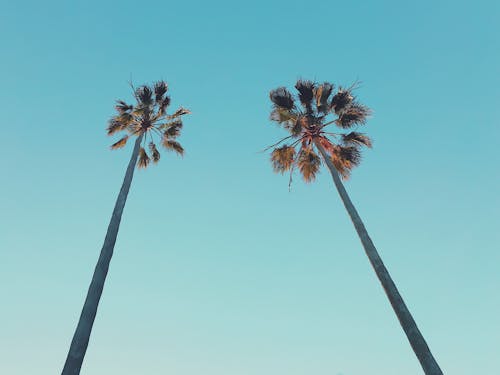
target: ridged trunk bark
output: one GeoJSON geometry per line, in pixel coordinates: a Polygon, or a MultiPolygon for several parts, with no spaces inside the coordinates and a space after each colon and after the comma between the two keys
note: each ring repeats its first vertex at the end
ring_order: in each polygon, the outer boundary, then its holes
{"type": "Polygon", "coordinates": [[[315,142],[331,173],[335,185],[346,209],[353,223],[364,248],[366,254],[387,296],[408,339],[426,375],[443,375],[442,371],[433,356],[426,342],[391,277],[379,255],[358,213],[350,199],[344,187],[339,174],[333,164],[329,156],[319,142],[315,142]]]}
{"type": "Polygon", "coordinates": [[[64,367],[62,371],[62,375],[79,375],[83,360],[87,349],[92,328],[95,318],[105,282],[113,252],[120,224],[123,211],[131,184],[135,168],[137,162],[140,145],[143,136],[139,135],[136,140],[131,158],[129,162],[123,182],[113,211],[104,242],[93,276],[79,320],[76,330],[74,334],[64,367]]]}

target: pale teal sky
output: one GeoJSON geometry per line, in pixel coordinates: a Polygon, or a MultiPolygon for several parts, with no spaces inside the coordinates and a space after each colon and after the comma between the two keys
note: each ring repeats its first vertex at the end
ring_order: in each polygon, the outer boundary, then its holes
{"type": "Polygon", "coordinates": [[[346,185],[374,241],[445,374],[500,375],[500,242],[499,113],[500,85],[499,6],[497,1],[346,1],[160,2],[36,1],[0,2],[2,137],[0,200],[0,375],[60,374],[131,150],[109,151],[105,128],[116,98],[130,99],[129,78],[138,84],[164,79],[169,82],[174,108],[181,105],[191,109],[181,140],[187,152],[183,159],[165,153],[159,165],[135,175],[82,374],[269,375],[417,375],[423,373],[365,256],[326,170],[312,186],[297,179],[288,193],[288,177],[273,174],[266,155],[258,152],[284,134],[269,119],[269,90],[281,85],[291,86],[298,77],[349,84],[358,79],[364,82],[356,93],[375,112],[365,129],[376,142],[346,185]]]}

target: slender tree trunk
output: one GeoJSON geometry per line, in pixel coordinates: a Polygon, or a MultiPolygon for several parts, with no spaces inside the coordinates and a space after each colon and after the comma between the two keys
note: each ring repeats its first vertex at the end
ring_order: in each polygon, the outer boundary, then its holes
{"type": "Polygon", "coordinates": [[[371,264],[388,297],[390,302],[409,341],[426,375],[443,375],[442,371],[433,356],[424,338],[418,328],[412,316],[385,266],[380,257],[362,221],[350,199],[343,185],[339,175],[329,156],[319,142],[315,142],[331,173],[335,185],[341,197],[343,203],[352,221],[371,264]]]}
{"type": "Polygon", "coordinates": [[[141,141],[143,137],[141,134],[136,140],[131,158],[127,168],[123,183],[115,205],[98,261],[93,276],[75,333],[74,334],[62,373],[62,375],[79,375],[83,360],[87,349],[92,328],[94,322],[113,252],[120,224],[123,211],[131,184],[138,156],[141,141]]]}

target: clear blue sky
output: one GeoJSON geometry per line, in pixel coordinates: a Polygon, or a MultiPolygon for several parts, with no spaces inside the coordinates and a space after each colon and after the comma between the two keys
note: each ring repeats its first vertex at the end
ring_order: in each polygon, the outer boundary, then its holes
{"type": "Polygon", "coordinates": [[[181,140],[187,152],[183,159],[165,153],[159,165],[135,175],[82,374],[287,375],[419,375],[422,371],[377,281],[326,170],[312,186],[297,179],[290,194],[287,177],[273,174],[266,155],[258,152],[284,134],[268,121],[270,88],[292,84],[299,77],[349,84],[358,79],[364,82],[356,93],[375,112],[365,129],[376,142],[346,185],[379,250],[446,375],[499,375],[500,306],[499,91],[500,79],[499,8],[498,1],[352,1],[150,2],[51,1],[3,2],[0,10],[2,134],[0,201],[0,373],[8,375],[55,374],[61,371],[132,147],[111,152],[105,128],[116,98],[130,99],[129,78],[137,84],[163,79],[169,82],[174,108],[181,105],[191,109],[181,140]]]}

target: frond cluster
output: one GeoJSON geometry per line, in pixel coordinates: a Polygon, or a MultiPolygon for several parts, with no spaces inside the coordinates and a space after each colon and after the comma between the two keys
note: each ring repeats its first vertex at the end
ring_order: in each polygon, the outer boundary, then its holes
{"type": "Polygon", "coordinates": [[[293,172],[296,166],[307,183],[314,180],[322,163],[318,149],[318,145],[324,148],[338,172],[344,179],[348,178],[352,169],[361,162],[361,147],[372,147],[372,142],[370,138],[362,133],[352,130],[353,127],[364,125],[371,112],[369,108],[358,102],[352,92],[355,87],[345,88],[340,86],[337,88],[329,82],[319,83],[306,80],[298,80],[295,86],[296,94],[292,94],[286,87],[280,87],[270,92],[270,98],[273,106],[270,117],[271,121],[276,122],[291,134],[270,147],[276,147],[271,153],[271,161],[274,171],[278,173],[293,172]],[[328,125],[336,125],[342,132],[328,132],[328,125]],[[342,130],[350,130],[346,134],[342,130]]]}
{"type": "Polygon", "coordinates": [[[129,104],[121,100],[117,101],[115,108],[117,113],[108,121],[107,135],[113,135],[120,132],[128,133],[111,146],[112,150],[124,147],[130,137],[143,135],[143,143],[140,148],[137,165],[138,168],[147,168],[151,161],[156,164],[160,159],[160,152],[156,146],[155,139],[159,138],[161,145],[166,149],[183,155],[184,150],[177,140],[183,127],[182,116],[190,113],[190,111],[182,107],[171,114],[166,113],[170,103],[170,98],[167,94],[168,86],[165,81],[159,81],[150,86],[144,85],[134,89],[135,104],[129,104]],[[146,142],[148,144],[146,152],[146,142]]]}

